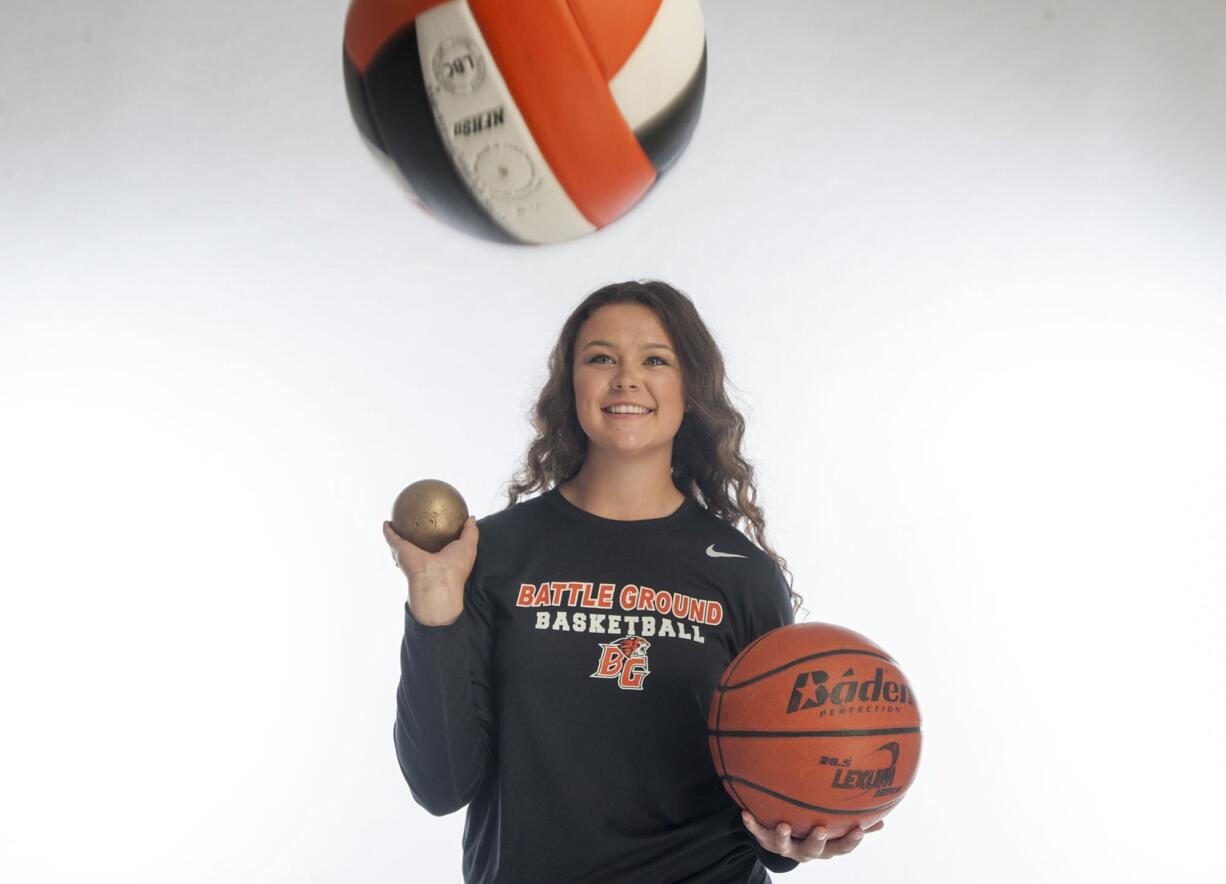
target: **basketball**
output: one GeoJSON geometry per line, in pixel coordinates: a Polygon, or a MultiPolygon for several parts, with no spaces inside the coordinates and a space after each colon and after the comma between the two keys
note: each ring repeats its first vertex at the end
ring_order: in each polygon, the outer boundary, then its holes
{"type": "Polygon", "coordinates": [[[712,697],[708,715],[709,746],[716,771],[735,802],[771,828],[787,821],[797,839],[805,837],[814,826],[824,826],[835,839],[856,826],[867,828],[890,812],[902,800],[915,775],[921,747],[920,716],[912,688],[895,661],[877,645],[849,629],[821,622],[785,625],[767,632],[743,649],[727,666],[712,697]]]}
{"type": "Polygon", "coordinates": [[[696,0],[352,0],[344,27],[343,66],[349,106],[361,136],[430,215],[471,234],[497,242],[544,244],[575,238],[608,225],[638,202],[686,147],[700,114],[706,75],[705,24],[696,0]]]}

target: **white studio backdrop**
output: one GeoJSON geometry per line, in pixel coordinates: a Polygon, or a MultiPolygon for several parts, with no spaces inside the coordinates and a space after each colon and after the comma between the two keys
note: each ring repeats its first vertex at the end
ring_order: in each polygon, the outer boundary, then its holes
{"type": "Polygon", "coordinates": [[[1226,10],[1217,2],[705,2],[711,63],[703,116],[689,149],[641,206],[593,237],[541,249],[492,245],[464,236],[415,210],[367,153],[350,118],[341,81],[342,0],[285,3],[4,0],[0,27],[0,879],[15,882],[459,882],[463,813],[435,819],[412,802],[390,740],[405,588],[379,531],[398,490],[418,477],[446,478],[480,517],[495,510],[530,437],[527,414],[562,320],[586,292],[610,280],[661,277],[690,294],[722,346],[743,413],[771,543],[787,558],[811,619],[845,624],[875,639],[903,663],[924,712],[925,751],[912,792],[854,854],[773,877],[790,882],[1222,881],[1226,865],[1216,844],[1224,732],[1220,688],[1226,513],[1226,10]]]}

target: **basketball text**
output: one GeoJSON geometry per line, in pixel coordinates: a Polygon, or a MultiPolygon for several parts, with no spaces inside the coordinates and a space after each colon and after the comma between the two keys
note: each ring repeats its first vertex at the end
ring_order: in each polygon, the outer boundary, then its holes
{"type": "Polygon", "coordinates": [[[901,787],[893,787],[897,761],[900,753],[899,743],[889,742],[879,747],[877,751],[888,751],[891,757],[889,765],[883,768],[871,769],[846,769],[841,767],[835,770],[832,784],[832,788],[863,791],[875,790],[875,798],[899,791],[901,787]]]}
{"type": "Polygon", "coordinates": [[[862,682],[853,679],[854,670],[850,668],[843,673],[841,681],[828,688],[829,674],[822,670],[802,672],[796,677],[787,709],[788,713],[820,707],[828,702],[835,705],[883,700],[887,703],[915,704],[907,683],[884,680],[884,670],[878,667],[872,680],[862,682]]]}

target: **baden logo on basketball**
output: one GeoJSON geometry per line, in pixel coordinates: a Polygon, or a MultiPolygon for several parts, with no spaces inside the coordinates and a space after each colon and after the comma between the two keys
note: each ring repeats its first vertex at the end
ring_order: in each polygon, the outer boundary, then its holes
{"type": "Polygon", "coordinates": [[[842,680],[829,689],[825,685],[831,676],[824,670],[803,671],[795,679],[787,709],[789,713],[820,707],[828,701],[837,705],[883,701],[887,703],[914,704],[909,687],[905,682],[884,680],[884,669],[877,667],[873,678],[869,681],[859,682],[853,679],[855,668],[848,668],[842,675],[842,680]]]}

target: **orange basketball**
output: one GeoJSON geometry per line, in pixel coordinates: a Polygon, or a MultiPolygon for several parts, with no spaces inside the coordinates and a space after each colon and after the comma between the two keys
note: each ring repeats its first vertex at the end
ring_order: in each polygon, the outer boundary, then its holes
{"type": "Polygon", "coordinates": [[[848,629],[822,622],[785,625],[759,636],[728,664],[712,697],[708,715],[709,746],[717,773],[734,801],[772,829],[783,821],[792,827],[794,838],[804,838],[814,826],[824,826],[835,839],[856,826],[867,828],[890,812],[902,799],[915,777],[921,745],[920,715],[911,686],[895,661],[873,642],[848,629]]]}

